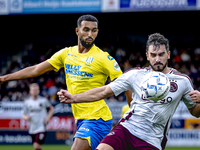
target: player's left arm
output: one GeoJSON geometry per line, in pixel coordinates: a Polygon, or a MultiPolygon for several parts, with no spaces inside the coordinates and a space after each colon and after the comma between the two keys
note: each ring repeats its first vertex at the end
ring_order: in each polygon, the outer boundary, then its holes
{"type": "Polygon", "coordinates": [[[200,118],[200,104],[198,102],[194,107],[189,109],[190,113],[194,116],[198,118],[199,116],[200,118]]]}
{"type": "Polygon", "coordinates": [[[49,110],[48,114],[45,120],[45,121],[46,126],[49,122],[54,113],[54,108],[55,107],[51,106],[48,108],[49,110]]]}
{"type": "Polygon", "coordinates": [[[199,103],[200,101],[200,92],[197,90],[193,90],[195,91],[191,91],[189,94],[191,98],[194,103],[199,103]]]}

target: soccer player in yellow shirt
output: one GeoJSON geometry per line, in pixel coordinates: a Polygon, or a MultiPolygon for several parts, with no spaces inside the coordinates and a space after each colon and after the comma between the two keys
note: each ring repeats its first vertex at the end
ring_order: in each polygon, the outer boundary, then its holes
{"type": "MultiPolygon", "coordinates": [[[[95,87],[99,87],[104,85],[106,81],[108,76],[113,80],[120,76],[122,72],[118,64],[113,57],[112,57],[106,52],[104,52],[94,45],[94,41],[97,36],[98,32],[98,20],[94,16],[90,15],[83,15],[78,19],[77,24],[76,33],[78,37],[78,45],[76,46],[65,48],[61,50],[56,53],[49,59],[39,64],[34,66],[28,67],[17,72],[0,77],[0,84],[6,81],[23,79],[38,76],[48,71],[52,70],[57,71],[64,67],[65,72],[66,76],[66,82],[68,90],[71,94],[75,94],[84,92],[95,87]]],[[[72,146],[72,150],[94,150],[98,145],[103,138],[108,134],[111,129],[112,125],[112,116],[110,111],[104,100],[88,103],[80,103],[72,104],[72,111],[74,116],[77,123],[77,131],[74,137],[74,142],[72,146]]]]}

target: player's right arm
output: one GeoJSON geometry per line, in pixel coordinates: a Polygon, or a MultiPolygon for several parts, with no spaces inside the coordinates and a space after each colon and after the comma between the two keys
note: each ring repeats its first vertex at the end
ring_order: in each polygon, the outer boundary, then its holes
{"type": "Polygon", "coordinates": [[[28,67],[14,73],[8,74],[0,77],[0,84],[2,84],[4,82],[13,80],[17,80],[29,78],[38,76],[43,74],[48,71],[54,70],[54,67],[47,61],[45,61],[43,62],[33,66],[28,67]]]}
{"type": "Polygon", "coordinates": [[[198,118],[200,117],[200,103],[199,105],[200,99],[200,92],[197,90],[193,90],[195,91],[191,91],[189,94],[193,102],[197,104],[192,108],[189,109],[190,113],[194,116],[198,118]]]}
{"type": "Polygon", "coordinates": [[[77,103],[88,102],[92,102],[100,100],[111,96],[114,95],[113,91],[111,89],[108,85],[104,85],[106,86],[98,87],[94,88],[82,93],[77,94],[73,95],[68,92],[69,91],[64,90],[60,90],[57,94],[59,97],[60,102],[63,103],[77,103]]]}
{"type": "MultiPolygon", "coordinates": [[[[113,95],[117,96],[122,93],[122,92],[127,91],[132,89],[130,85],[130,77],[134,75],[132,72],[128,72],[130,73],[123,74],[117,78],[114,82],[112,82],[109,84],[101,87],[97,87],[84,92],[78,94],[72,95],[68,92],[65,90],[60,90],[57,94],[59,97],[60,102],[65,103],[75,103],[90,102],[97,101],[103,99],[104,99],[113,95]]],[[[130,98],[129,103],[131,102],[132,98],[130,98]]],[[[129,91],[130,92],[129,94],[133,93],[129,91]]],[[[133,79],[132,80],[134,83],[133,79]]]]}

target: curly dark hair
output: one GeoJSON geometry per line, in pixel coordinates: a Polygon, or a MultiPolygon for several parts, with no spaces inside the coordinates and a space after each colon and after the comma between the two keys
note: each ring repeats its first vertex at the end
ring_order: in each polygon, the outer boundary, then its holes
{"type": "Polygon", "coordinates": [[[91,15],[82,15],[82,17],[81,15],[77,21],[77,27],[79,28],[81,26],[81,22],[84,21],[88,21],[97,22],[98,25],[98,19],[95,17],[91,15]]]}
{"type": "Polygon", "coordinates": [[[149,34],[148,40],[146,46],[146,51],[147,53],[150,45],[151,45],[155,46],[155,50],[161,45],[165,45],[165,46],[168,52],[169,50],[169,43],[168,39],[167,39],[162,35],[159,33],[155,33],[150,35],[149,34]]]}

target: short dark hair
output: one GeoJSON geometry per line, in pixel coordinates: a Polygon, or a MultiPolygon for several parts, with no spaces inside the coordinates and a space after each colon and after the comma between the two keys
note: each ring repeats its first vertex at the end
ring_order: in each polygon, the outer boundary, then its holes
{"type": "Polygon", "coordinates": [[[81,15],[77,21],[77,27],[80,27],[81,26],[81,22],[84,21],[88,21],[97,22],[98,25],[98,19],[95,17],[91,15],[82,15],[82,17],[81,15]]]}
{"type": "Polygon", "coordinates": [[[159,33],[153,33],[155,34],[151,34],[148,38],[148,40],[146,46],[146,52],[148,52],[149,46],[152,45],[156,47],[156,48],[160,46],[161,45],[165,45],[165,46],[168,52],[169,50],[169,43],[168,39],[167,39],[162,35],[159,33]]]}

